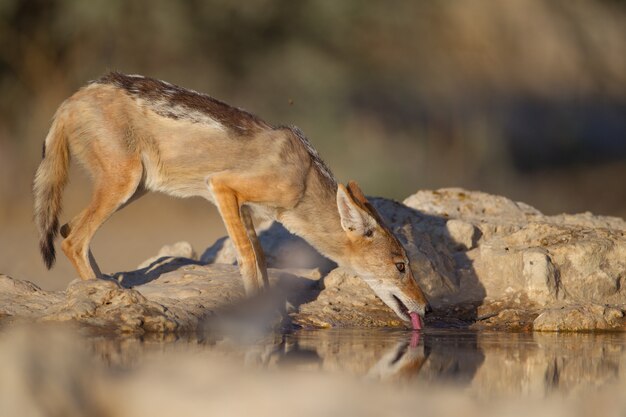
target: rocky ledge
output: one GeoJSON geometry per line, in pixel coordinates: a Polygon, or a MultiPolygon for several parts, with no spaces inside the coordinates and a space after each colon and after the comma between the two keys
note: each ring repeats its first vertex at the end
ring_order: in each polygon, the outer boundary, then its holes
{"type": "MultiPolygon", "coordinates": [[[[401,203],[381,198],[371,200],[407,249],[415,275],[435,310],[426,321],[426,326],[554,331],[626,330],[626,290],[623,286],[626,275],[626,223],[622,219],[589,214],[547,216],[530,206],[498,196],[458,189],[443,189],[435,191],[419,191],[401,203]]],[[[107,280],[83,282],[73,280],[63,292],[46,292],[28,282],[0,275],[0,316],[6,320],[75,321],[98,329],[132,333],[192,331],[202,327],[242,321],[275,326],[331,327],[371,327],[404,325],[373,293],[360,279],[321,256],[305,242],[275,223],[262,225],[259,235],[267,254],[272,289],[258,298],[245,299],[232,248],[227,238],[220,239],[198,258],[190,246],[183,242],[163,248],[159,254],[140,265],[136,271],[114,274],[107,280]]]]}

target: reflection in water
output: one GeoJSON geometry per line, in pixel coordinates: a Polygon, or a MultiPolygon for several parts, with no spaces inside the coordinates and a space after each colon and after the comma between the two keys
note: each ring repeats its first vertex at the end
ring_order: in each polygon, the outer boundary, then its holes
{"type": "Polygon", "coordinates": [[[382,380],[409,380],[418,375],[428,356],[425,349],[424,344],[420,343],[421,334],[418,332],[412,332],[410,340],[398,342],[393,348],[384,353],[379,361],[369,369],[367,377],[382,380]]]}
{"type": "Polygon", "coordinates": [[[235,359],[245,366],[263,369],[291,369],[300,372],[315,372],[348,374],[372,380],[397,381],[464,386],[478,397],[488,398],[501,395],[544,397],[554,392],[573,394],[591,388],[604,386],[626,381],[626,335],[619,333],[592,334],[492,333],[429,330],[423,333],[395,330],[358,330],[334,329],[330,330],[303,330],[286,334],[271,334],[253,341],[231,336],[145,337],[141,339],[127,338],[91,337],[88,343],[97,354],[113,367],[129,369],[141,362],[145,356],[164,355],[172,351],[195,352],[206,352],[235,359]]]}
{"type": "MultiPolygon", "coordinates": [[[[488,333],[429,330],[423,333],[393,330],[323,330],[268,334],[260,338],[237,334],[226,335],[148,336],[141,338],[89,334],[80,338],[75,332],[48,325],[31,328],[0,329],[0,416],[43,415],[121,417],[143,415],[155,417],[176,415],[195,416],[213,415],[277,417],[284,410],[301,417],[360,415],[365,416],[430,414],[471,417],[508,416],[567,417],[580,415],[623,416],[626,409],[625,334],[587,334],[583,335],[488,333]]],[[[77,332],[84,335],[90,330],[83,328],[77,332]]]]}
{"type": "Polygon", "coordinates": [[[130,337],[92,334],[88,328],[68,329],[48,324],[42,327],[0,328],[0,416],[45,415],[119,417],[146,415],[157,417],[183,414],[190,417],[212,415],[277,417],[277,406],[298,416],[391,415],[415,415],[417,411],[431,410],[438,415],[487,417],[493,415],[552,417],[584,415],[623,416],[626,404],[622,394],[626,388],[626,334],[559,334],[499,333],[429,330],[422,333],[396,330],[302,330],[291,333],[247,334],[240,332],[219,335],[214,332],[206,334],[130,337]]]}
{"type": "Polygon", "coordinates": [[[576,395],[587,389],[614,385],[618,382],[626,383],[626,335],[615,333],[591,334],[562,334],[556,333],[510,334],[495,333],[480,335],[479,343],[485,354],[485,362],[471,383],[478,393],[485,391],[495,391],[504,394],[544,397],[553,392],[576,395]],[[498,379],[502,382],[495,383],[493,379],[498,379]]]}

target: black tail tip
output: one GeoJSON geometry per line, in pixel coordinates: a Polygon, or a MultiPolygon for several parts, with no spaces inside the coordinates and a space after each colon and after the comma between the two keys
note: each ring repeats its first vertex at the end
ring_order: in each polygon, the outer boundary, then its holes
{"type": "Polygon", "coordinates": [[[55,262],[56,255],[52,236],[50,236],[44,241],[42,241],[40,247],[44,262],[47,268],[47,269],[51,269],[55,262]]]}

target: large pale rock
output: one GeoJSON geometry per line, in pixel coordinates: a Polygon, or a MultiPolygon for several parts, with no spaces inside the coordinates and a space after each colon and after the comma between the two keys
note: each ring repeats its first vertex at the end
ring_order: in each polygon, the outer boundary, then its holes
{"type": "MultiPolygon", "coordinates": [[[[373,198],[372,202],[407,249],[414,274],[436,310],[431,323],[453,324],[454,320],[475,321],[477,327],[530,328],[538,315],[535,329],[547,331],[623,328],[624,324],[622,311],[626,310],[626,292],[622,287],[626,269],[626,223],[621,219],[590,214],[546,216],[524,203],[517,203],[503,197],[457,189],[444,189],[436,191],[421,191],[406,199],[403,205],[389,200],[373,198]],[[593,305],[607,304],[609,313],[576,315],[578,311],[596,311],[593,305]],[[577,305],[569,314],[553,312],[551,306],[577,305]]],[[[338,291],[332,284],[326,288],[314,302],[301,307],[300,311],[324,325],[341,323],[340,307],[322,309],[327,296],[338,291]]],[[[354,280],[354,285],[340,290],[358,300],[353,293],[358,286],[364,295],[368,291],[354,280]]]]}

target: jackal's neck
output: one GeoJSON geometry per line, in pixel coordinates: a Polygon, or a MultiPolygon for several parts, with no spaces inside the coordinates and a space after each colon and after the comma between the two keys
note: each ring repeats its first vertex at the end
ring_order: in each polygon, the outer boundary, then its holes
{"type": "Polygon", "coordinates": [[[341,265],[345,265],[348,260],[347,256],[350,243],[346,234],[342,229],[336,201],[337,186],[319,173],[315,172],[307,178],[307,187],[304,195],[296,207],[283,212],[278,216],[278,220],[291,232],[303,238],[325,256],[341,265]]]}

